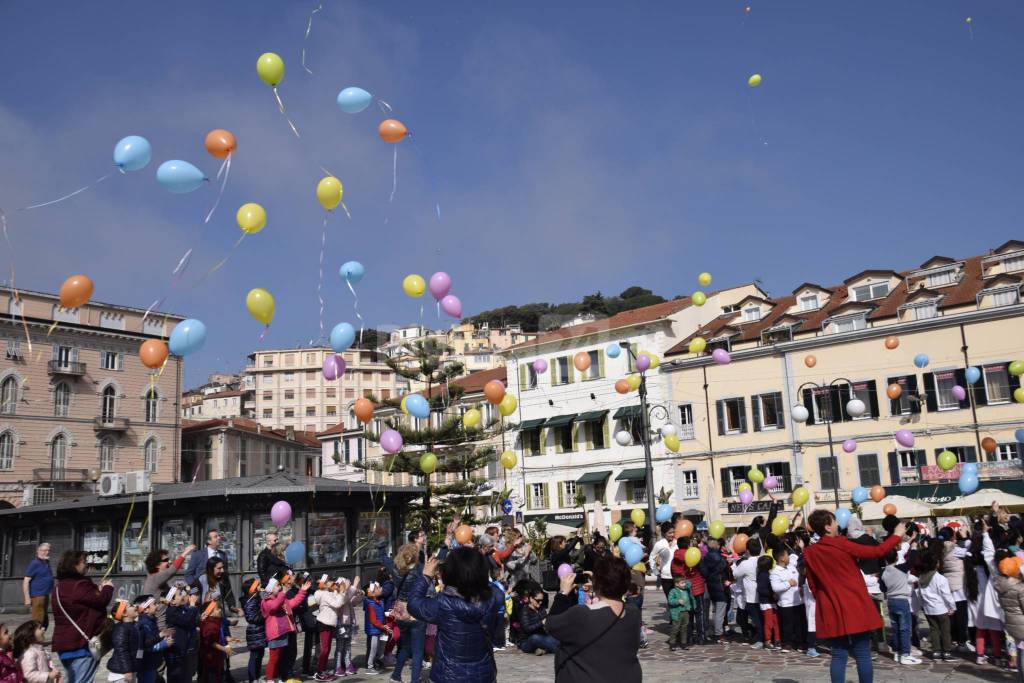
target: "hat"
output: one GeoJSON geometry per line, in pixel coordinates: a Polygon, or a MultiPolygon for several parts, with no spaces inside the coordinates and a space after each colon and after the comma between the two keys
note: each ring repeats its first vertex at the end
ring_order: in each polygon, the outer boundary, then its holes
{"type": "Polygon", "coordinates": [[[124,600],[118,599],[118,605],[114,613],[114,618],[117,620],[121,620],[124,616],[126,610],[128,606],[128,602],[124,600]]]}
{"type": "Polygon", "coordinates": [[[212,613],[218,606],[218,603],[215,601],[210,601],[207,605],[202,614],[202,617],[205,618],[209,617],[212,613]]]}
{"type": "Polygon", "coordinates": [[[881,525],[888,535],[891,535],[896,527],[901,521],[899,518],[894,515],[887,515],[883,520],[881,525]]]}
{"type": "Polygon", "coordinates": [[[177,587],[171,587],[165,597],[166,601],[169,602],[173,600],[176,595],[178,591],[177,587]]]}

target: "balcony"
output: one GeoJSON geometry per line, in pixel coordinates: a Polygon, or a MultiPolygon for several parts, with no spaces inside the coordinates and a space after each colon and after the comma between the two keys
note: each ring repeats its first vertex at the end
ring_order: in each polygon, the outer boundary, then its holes
{"type": "Polygon", "coordinates": [[[88,475],[89,469],[84,469],[68,468],[36,468],[32,470],[33,482],[66,483],[85,483],[90,481],[88,475]]]}
{"type": "Polygon", "coordinates": [[[677,428],[677,436],[680,441],[695,440],[695,428],[693,424],[684,424],[677,428]]]}
{"type": "Polygon", "coordinates": [[[75,376],[83,376],[86,372],[86,364],[82,362],[58,360],[52,360],[48,361],[49,374],[75,376]]]}
{"type": "Polygon", "coordinates": [[[777,480],[776,486],[768,489],[772,494],[789,493],[793,490],[793,477],[790,475],[775,475],[775,479],[777,480]]]}
{"type": "Polygon", "coordinates": [[[118,417],[107,417],[102,416],[94,418],[94,429],[99,431],[120,432],[124,432],[129,429],[130,423],[128,418],[118,417]]]}

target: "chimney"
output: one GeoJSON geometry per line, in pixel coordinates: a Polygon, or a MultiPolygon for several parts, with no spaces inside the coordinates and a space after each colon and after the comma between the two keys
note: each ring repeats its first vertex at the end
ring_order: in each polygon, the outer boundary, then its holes
{"type": "Polygon", "coordinates": [[[295,434],[294,426],[286,426],[285,428],[286,440],[294,440],[295,434]]]}

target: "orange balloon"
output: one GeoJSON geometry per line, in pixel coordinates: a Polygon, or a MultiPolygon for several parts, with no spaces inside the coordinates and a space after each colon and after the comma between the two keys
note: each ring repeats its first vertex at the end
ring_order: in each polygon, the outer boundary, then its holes
{"type": "Polygon", "coordinates": [[[150,339],[141,344],[139,352],[140,360],[146,368],[156,369],[161,367],[165,361],[168,355],[168,347],[162,340],[150,339]]]}
{"type": "Polygon", "coordinates": [[[473,536],[472,528],[467,525],[459,525],[455,531],[455,540],[461,545],[466,545],[472,542],[473,536]]]}
{"type": "Polygon", "coordinates": [[[870,488],[869,495],[872,500],[877,503],[884,499],[886,495],[885,489],[880,485],[875,485],[870,488]]]}
{"type": "Polygon", "coordinates": [[[902,388],[898,383],[893,383],[887,386],[886,392],[887,396],[892,400],[898,399],[902,394],[902,388]]]}
{"type": "Polygon", "coordinates": [[[406,137],[408,131],[404,124],[395,119],[387,119],[379,124],[379,135],[385,142],[394,143],[399,142],[406,137]]]}
{"type": "Polygon", "coordinates": [[[816,357],[812,354],[808,354],[804,359],[804,363],[808,368],[812,368],[816,366],[817,362],[816,357]]]}
{"type": "Polygon", "coordinates": [[[991,437],[986,437],[981,440],[981,445],[983,450],[987,453],[992,453],[997,449],[998,445],[995,439],[991,437]]]}
{"type": "Polygon", "coordinates": [[[353,409],[355,415],[359,420],[365,424],[372,420],[375,408],[374,404],[369,399],[361,398],[355,402],[353,409]]]}
{"type": "Polygon", "coordinates": [[[887,336],[884,342],[886,349],[891,350],[895,349],[899,346],[900,342],[899,338],[895,336],[887,336]]]}
{"type": "Polygon", "coordinates": [[[573,364],[578,371],[583,372],[587,370],[591,365],[590,355],[586,352],[580,351],[574,355],[573,364]]]}
{"type": "Polygon", "coordinates": [[[230,132],[223,129],[214,129],[209,132],[205,139],[205,146],[208,153],[217,158],[225,158],[230,154],[234,152],[237,146],[235,136],[230,132]]]}
{"type": "Polygon", "coordinates": [[[78,308],[88,302],[93,293],[94,287],[93,283],[89,277],[81,274],[68,277],[60,288],[59,295],[61,305],[65,308],[70,309],[78,308]]]}
{"type": "Polygon", "coordinates": [[[892,515],[892,516],[896,515],[897,511],[896,505],[892,503],[888,503],[883,506],[883,511],[885,515],[892,515]]]}
{"type": "Polygon", "coordinates": [[[675,526],[675,533],[677,538],[687,538],[693,535],[694,528],[693,523],[685,519],[680,519],[675,526]]]}
{"type": "Polygon", "coordinates": [[[505,386],[500,380],[495,379],[487,382],[484,387],[484,395],[488,402],[495,405],[500,404],[506,393],[505,386]]]}
{"type": "Polygon", "coordinates": [[[745,533],[737,533],[733,538],[733,550],[738,554],[742,554],[746,549],[749,538],[745,533]]]}
{"type": "Polygon", "coordinates": [[[1021,563],[1018,557],[1007,557],[1000,561],[998,566],[1000,573],[1008,577],[1018,576],[1020,572],[1021,563]]]}
{"type": "Polygon", "coordinates": [[[616,391],[621,394],[627,394],[630,390],[628,382],[624,379],[619,379],[621,380],[617,380],[614,386],[616,391]]]}

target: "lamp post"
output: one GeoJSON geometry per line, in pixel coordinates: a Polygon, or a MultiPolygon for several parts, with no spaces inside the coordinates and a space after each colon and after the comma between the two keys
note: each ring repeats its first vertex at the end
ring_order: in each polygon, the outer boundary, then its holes
{"type": "MultiPolygon", "coordinates": [[[[661,405],[648,406],[647,397],[646,372],[640,372],[641,381],[639,390],[641,413],[641,439],[644,450],[645,464],[645,480],[647,500],[647,520],[650,525],[652,544],[656,536],[655,529],[655,502],[652,459],[650,439],[650,416],[648,411],[660,409],[664,412],[667,420],[668,411],[661,405]]],[[[628,342],[620,342],[619,346],[627,351],[635,364],[637,357],[628,342]]]]}
{"type": "MultiPolygon", "coordinates": [[[[833,484],[835,508],[839,509],[839,496],[838,492],[839,474],[838,462],[834,450],[834,445],[831,425],[834,418],[832,414],[832,391],[840,392],[839,383],[852,387],[852,382],[845,378],[837,378],[824,385],[811,382],[806,382],[798,387],[797,394],[801,395],[804,388],[812,387],[812,403],[814,399],[813,390],[826,391],[828,396],[825,423],[826,421],[828,444],[833,470],[833,484]]],[[[813,410],[813,404],[811,408],[803,407],[809,411],[813,410]]]]}

